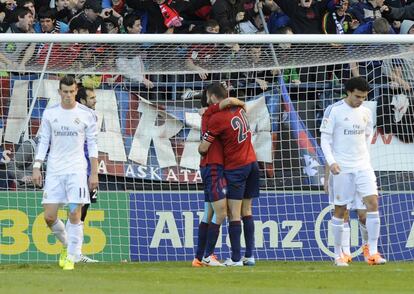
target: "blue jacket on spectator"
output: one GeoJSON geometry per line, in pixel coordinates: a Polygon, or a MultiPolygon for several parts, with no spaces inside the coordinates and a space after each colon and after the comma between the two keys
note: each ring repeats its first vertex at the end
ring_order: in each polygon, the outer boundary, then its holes
{"type": "Polygon", "coordinates": [[[288,16],[286,15],[287,14],[274,12],[274,13],[271,14],[267,23],[269,32],[271,33],[275,33],[278,29],[284,27],[288,25],[290,20],[288,16]]]}
{"type": "Polygon", "coordinates": [[[374,8],[371,3],[367,2],[360,2],[355,4],[349,9],[349,13],[350,13],[356,17],[360,23],[361,24],[363,24],[367,22],[372,21],[376,19],[381,17],[382,15],[380,11],[380,7],[378,7],[374,8]]]}
{"type": "MultiPolygon", "coordinates": [[[[355,29],[353,33],[356,34],[373,34],[373,21],[369,21],[369,22],[359,25],[357,29],[355,29]]],[[[390,25],[390,29],[389,34],[395,34],[395,32],[391,26],[390,25]]]]}

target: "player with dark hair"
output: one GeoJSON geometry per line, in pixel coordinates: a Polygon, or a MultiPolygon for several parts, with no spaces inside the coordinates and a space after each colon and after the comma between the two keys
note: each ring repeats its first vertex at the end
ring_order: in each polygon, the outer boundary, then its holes
{"type": "MultiPolygon", "coordinates": [[[[79,86],[78,91],[76,97],[76,101],[81,104],[95,111],[96,101],[96,95],[94,89],[81,86],[79,86]]],[[[86,158],[88,164],[87,169],[87,175],[89,176],[91,172],[91,162],[90,164],[87,142],[85,142],[84,147],[85,158],[86,158]]],[[[88,203],[83,205],[81,213],[81,220],[82,224],[84,224],[90,204],[88,203]]],[[[85,255],[81,254],[79,260],[76,262],[94,263],[99,261],[92,259],[85,255]]],[[[89,192],[90,199],[90,203],[97,203],[97,189],[93,189],[93,190],[89,192]]]]}
{"type": "MultiPolygon", "coordinates": [[[[209,120],[207,132],[203,136],[203,140],[199,147],[199,153],[204,156],[216,140],[220,139],[223,145],[224,161],[224,174],[227,181],[227,201],[229,217],[229,235],[231,244],[232,256],[223,263],[227,266],[232,266],[255,265],[253,253],[254,245],[254,225],[251,208],[253,198],[259,197],[259,170],[254,149],[252,143],[252,136],[246,114],[245,110],[240,107],[233,107],[213,114],[209,120]],[[241,230],[241,218],[243,219],[244,233],[246,244],[246,250],[244,258],[241,257],[241,246],[240,242],[241,230]]],[[[207,91],[207,98],[214,103],[220,102],[226,97],[227,91],[221,83],[216,82],[208,86],[207,91]]]]}
{"type": "MultiPolygon", "coordinates": [[[[211,266],[224,266],[216,258],[213,254],[219,234],[221,224],[224,220],[227,214],[226,193],[226,182],[223,171],[223,147],[219,139],[212,144],[208,152],[202,158],[200,162],[200,170],[204,188],[205,202],[204,216],[199,226],[198,237],[198,241],[196,255],[192,263],[192,267],[211,266]]],[[[224,99],[221,103],[213,104],[207,98],[205,89],[201,98],[202,110],[199,112],[202,113],[202,119],[201,128],[202,134],[206,132],[208,120],[212,114],[226,108],[234,106],[244,106],[245,103],[235,98],[230,98],[224,99]]]]}
{"type": "Polygon", "coordinates": [[[386,260],[378,253],[378,242],[380,231],[380,222],[378,206],[378,194],[375,174],[370,162],[369,147],[373,134],[373,123],[371,110],[361,104],[366,100],[370,88],[368,83],[363,77],[356,77],[348,80],[345,84],[346,98],[331,105],[326,109],[320,129],[321,133],[321,144],[330,172],[330,194],[332,194],[335,207],[334,215],[332,217],[332,230],[334,237],[335,266],[349,266],[343,256],[341,248],[345,213],[348,205],[355,201],[360,201],[365,204],[367,210],[365,223],[368,236],[369,257],[367,259],[368,264],[373,265],[385,264],[386,260]]]}
{"type": "Polygon", "coordinates": [[[63,249],[58,264],[65,270],[73,270],[75,262],[80,255],[83,242],[83,227],[80,219],[83,205],[90,202],[89,192],[98,187],[98,159],[97,136],[97,119],[95,113],[90,109],[76,102],[77,86],[75,78],[67,75],[60,79],[59,84],[60,103],[47,108],[43,113],[39,136],[39,142],[33,166],[32,180],[35,186],[43,187],[43,179],[40,169],[47,153],[47,168],[42,203],[44,207],[44,217],[47,224],[54,234],[63,243],[63,249]],[[63,204],[67,204],[69,209],[68,220],[65,227],[63,223],[58,217],[58,209],[63,204]],[[85,141],[87,142],[91,167],[91,173],[87,177],[87,161],[84,154],[84,147],[85,141]]]}

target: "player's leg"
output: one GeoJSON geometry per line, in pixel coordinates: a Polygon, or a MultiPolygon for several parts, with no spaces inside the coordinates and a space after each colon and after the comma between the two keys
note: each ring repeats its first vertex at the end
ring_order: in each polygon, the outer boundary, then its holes
{"type": "Polygon", "coordinates": [[[340,266],[347,266],[348,264],[343,257],[342,250],[342,241],[344,226],[344,222],[345,214],[347,209],[347,205],[352,202],[355,194],[353,187],[355,187],[354,182],[354,175],[345,173],[341,173],[337,175],[331,175],[332,181],[331,190],[335,207],[334,212],[331,221],[332,231],[334,238],[334,243],[335,265],[340,266]]]}
{"type": "MultiPolygon", "coordinates": [[[[82,207],[81,216],[81,220],[82,230],[84,230],[84,223],[87,216],[87,213],[90,206],[89,202],[88,204],[84,204],[82,207]]],[[[96,260],[95,260],[83,254],[82,253],[77,261],[77,262],[88,263],[95,263],[100,261],[96,260]]],[[[92,197],[96,196],[97,191],[95,188],[95,190],[89,193],[90,198],[90,202],[96,202],[96,197],[94,198],[92,197]]]]}
{"type": "Polygon", "coordinates": [[[350,207],[348,206],[344,216],[344,225],[342,235],[342,245],[341,249],[343,254],[343,259],[348,263],[352,261],[352,258],[350,248],[350,235],[351,237],[350,230],[350,224],[349,209],[350,207]]]}
{"type": "Polygon", "coordinates": [[[244,167],[234,170],[225,170],[225,176],[227,180],[227,195],[228,217],[229,221],[228,232],[230,240],[232,253],[230,258],[223,263],[227,266],[243,266],[243,263],[241,259],[241,243],[240,241],[242,229],[241,224],[241,215],[242,199],[244,198],[246,185],[246,181],[248,174],[248,170],[244,167]]]}
{"type": "MultiPolygon", "coordinates": [[[[197,244],[196,255],[194,259],[193,258],[192,266],[195,267],[201,267],[203,266],[202,261],[204,255],[207,239],[208,226],[212,218],[213,214],[213,210],[210,202],[206,201],[204,201],[204,210],[203,217],[199,225],[198,230],[198,235],[197,244]]],[[[207,199],[207,196],[205,196],[205,200],[207,199]]]]}
{"type": "Polygon", "coordinates": [[[369,255],[368,237],[368,233],[366,227],[366,215],[367,211],[365,205],[364,206],[364,207],[360,209],[357,210],[358,217],[359,223],[359,228],[361,236],[362,242],[362,247],[363,251],[364,259],[367,263],[369,255]]]}
{"type": "Polygon", "coordinates": [[[241,226],[241,212],[242,200],[234,199],[228,199],[227,202],[228,207],[228,211],[229,225],[228,230],[231,246],[231,258],[226,260],[224,264],[227,266],[242,266],[243,264],[241,260],[241,243],[240,241],[242,229],[241,226]]]}
{"type": "Polygon", "coordinates": [[[244,265],[251,266],[255,265],[255,261],[253,252],[254,250],[254,234],[255,232],[254,221],[252,213],[252,198],[248,199],[243,199],[242,204],[242,214],[243,230],[246,247],[245,254],[242,260],[244,265]]]}
{"type": "Polygon", "coordinates": [[[213,217],[211,221],[208,226],[207,239],[205,253],[203,259],[203,264],[209,266],[223,266],[223,264],[219,262],[213,254],[220,232],[220,227],[226,217],[227,213],[227,200],[223,197],[217,201],[211,202],[214,212],[213,217]]]}
{"type": "Polygon", "coordinates": [[[246,181],[246,186],[244,198],[242,202],[242,210],[241,214],[243,223],[243,228],[246,247],[245,254],[243,260],[243,264],[246,265],[251,266],[255,265],[254,253],[255,239],[254,241],[255,229],[253,216],[252,209],[252,205],[253,199],[259,197],[260,183],[259,185],[260,179],[259,168],[257,162],[255,162],[250,165],[251,169],[248,177],[246,181]]]}
{"type": "Polygon", "coordinates": [[[368,259],[368,264],[372,265],[381,264],[385,264],[386,260],[379,255],[378,250],[378,241],[380,233],[380,222],[378,202],[378,195],[376,182],[376,178],[373,170],[365,170],[358,173],[357,182],[358,192],[362,197],[367,209],[366,218],[366,225],[368,236],[368,240],[369,252],[370,256],[368,259]]]}
{"type": "Polygon", "coordinates": [[[67,254],[67,245],[68,243],[67,234],[64,223],[58,217],[58,210],[61,203],[66,203],[66,197],[64,191],[64,187],[61,181],[60,176],[46,175],[46,177],[42,203],[44,208],[44,218],[46,223],[51,230],[55,236],[62,244],[62,248],[59,259],[59,266],[63,267],[67,254]]]}
{"type": "Polygon", "coordinates": [[[63,247],[67,247],[67,236],[64,223],[57,217],[58,215],[59,204],[43,204],[44,210],[44,215],[45,221],[48,226],[59,241],[62,243],[63,247]]]}
{"type": "Polygon", "coordinates": [[[82,246],[83,242],[83,227],[81,221],[80,222],[82,204],[76,203],[69,203],[68,205],[69,211],[68,216],[68,220],[66,224],[66,228],[68,236],[68,255],[63,268],[65,270],[70,270],[74,268],[74,263],[80,259],[82,246]]]}
{"type": "Polygon", "coordinates": [[[213,254],[220,231],[220,227],[227,215],[227,206],[226,195],[227,183],[224,174],[223,165],[212,164],[207,166],[209,171],[207,178],[204,178],[205,182],[205,186],[207,189],[206,193],[214,211],[213,217],[208,226],[207,239],[205,252],[203,260],[203,264],[210,266],[223,266],[215,257],[213,254]]]}
{"type": "Polygon", "coordinates": [[[62,247],[58,262],[60,267],[63,267],[67,254],[67,245],[68,243],[67,234],[64,223],[57,217],[58,215],[59,204],[43,204],[44,210],[44,216],[46,223],[53,233],[58,240],[62,243],[62,247]]]}
{"type": "Polygon", "coordinates": [[[68,256],[65,263],[64,270],[70,270],[74,268],[74,262],[80,259],[83,240],[83,228],[81,220],[82,209],[82,205],[90,203],[89,195],[89,191],[87,183],[87,178],[86,174],[71,174],[66,176],[67,191],[69,212],[68,217],[68,221],[66,225],[66,228],[68,236],[68,256]]]}

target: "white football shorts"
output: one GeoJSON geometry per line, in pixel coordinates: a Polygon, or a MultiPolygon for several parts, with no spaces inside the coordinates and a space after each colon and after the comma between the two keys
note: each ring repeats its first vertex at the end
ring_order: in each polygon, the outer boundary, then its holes
{"type": "Polygon", "coordinates": [[[90,203],[89,191],[87,181],[87,177],[86,173],[72,173],[74,174],[56,175],[46,175],[45,186],[44,188],[42,204],[67,204],[71,203],[80,204],[85,204],[90,203]]]}
{"type": "Polygon", "coordinates": [[[342,206],[343,205],[347,205],[347,209],[353,210],[354,209],[366,209],[363,200],[364,197],[374,195],[378,195],[377,185],[375,173],[371,168],[350,173],[341,173],[337,175],[330,174],[328,187],[329,191],[329,199],[331,204],[342,206]]]}

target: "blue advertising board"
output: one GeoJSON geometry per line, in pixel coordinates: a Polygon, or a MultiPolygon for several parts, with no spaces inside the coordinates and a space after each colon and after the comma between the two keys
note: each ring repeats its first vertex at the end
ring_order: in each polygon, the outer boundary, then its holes
{"type": "MultiPolygon", "coordinates": [[[[285,193],[263,192],[258,200],[254,204],[253,212],[255,220],[255,241],[256,249],[255,256],[262,260],[330,260],[333,255],[333,237],[330,232],[331,207],[325,194],[308,192],[304,193],[285,193]]],[[[130,248],[131,260],[140,261],[190,260],[194,258],[198,229],[198,224],[202,216],[204,194],[193,192],[157,192],[145,193],[130,193],[130,248]]],[[[389,194],[381,196],[381,237],[379,243],[379,250],[390,260],[405,260],[412,259],[414,255],[414,234],[413,230],[414,211],[413,194],[389,194]]],[[[361,241],[355,212],[351,212],[351,250],[356,260],[362,260],[361,251],[361,241]]],[[[230,248],[227,233],[227,226],[224,224],[215,252],[222,260],[229,257],[230,248]]]]}

